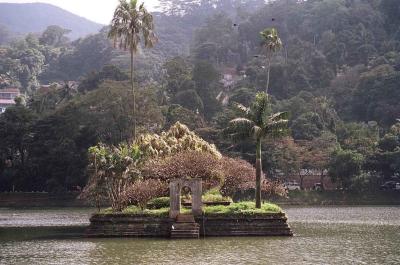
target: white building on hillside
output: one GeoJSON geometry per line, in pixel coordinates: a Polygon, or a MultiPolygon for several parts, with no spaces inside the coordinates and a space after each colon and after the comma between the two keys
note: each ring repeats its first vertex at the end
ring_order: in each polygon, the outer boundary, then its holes
{"type": "Polygon", "coordinates": [[[0,114],[5,112],[5,110],[9,107],[13,105],[15,105],[15,103],[14,99],[20,95],[20,92],[18,88],[6,88],[4,89],[0,89],[0,114]]]}

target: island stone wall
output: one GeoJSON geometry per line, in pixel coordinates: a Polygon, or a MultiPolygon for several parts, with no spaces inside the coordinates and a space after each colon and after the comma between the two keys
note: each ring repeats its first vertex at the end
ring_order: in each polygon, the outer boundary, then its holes
{"type": "MultiPolygon", "coordinates": [[[[292,236],[293,234],[287,222],[287,219],[284,213],[266,214],[254,216],[245,216],[241,217],[237,216],[199,216],[195,218],[196,222],[200,225],[200,234],[202,237],[215,236],[292,236]]],[[[96,214],[91,217],[89,226],[86,231],[86,236],[91,237],[163,237],[167,238],[170,237],[172,226],[175,220],[168,217],[153,217],[124,214],[106,215],[96,214]]]]}
{"type": "Polygon", "coordinates": [[[196,216],[196,220],[200,225],[200,234],[203,236],[292,236],[293,234],[287,222],[287,218],[284,213],[280,213],[276,214],[267,214],[248,217],[211,216],[204,216],[197,218],[196,216]]]}

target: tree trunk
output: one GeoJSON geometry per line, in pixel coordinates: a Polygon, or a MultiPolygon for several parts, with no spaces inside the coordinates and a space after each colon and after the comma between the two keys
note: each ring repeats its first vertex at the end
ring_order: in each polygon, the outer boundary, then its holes
{"type": "Polygon", "coordinates": [[[324,173],[324,169],[321,170],[320,180],[321,186],[321,190],[324,191],[325,189],[323,181],[324,181],[324,176],[325,178],[324,173]]]}
{"type": "Polygon", "coordinates": [[[131,53],[131,74],[130,76],[131,86],[133,97],[133,140],[136,140],[136,95],[134,85],[134,61],[133,63],[134,56],[133,58],[134,54],[132,50],[131,53]]]}
{"type": "Polygon", "coordinates": [[[303,177],[300,173],[299,175],[300,181],[300,189],[303,190],[304,190],[303,186],[304,174],[303,177]]]}
{"type": "Polygon", "coordinates": [[[266,90],[266,94],[268,94],[270,79],[270,73],[271,63],[272,51],[270,51],[267,56],[268,61],[267,70],[267,79],[266,90]]]}
{"type": "MultiPolygon", "coordinates": [[[[95,197],[95,201],[96,207],[98,212],[100,212],[100,197],[98,184],[97,183],[95,190],[96,195],[95,197]]],[[[95,154],[94,158],[95,174],[96,178],[98,178],[98,174],[97,159],[97,155],[95,154]]]]}
{"type": "Polygon", "coordinates": [[[257,139],[256,158],[256,187],[255,196],[256,204],[256,208],[261,208],[261,179],[262,171],[261,152],[261,139],[257,139]]]}

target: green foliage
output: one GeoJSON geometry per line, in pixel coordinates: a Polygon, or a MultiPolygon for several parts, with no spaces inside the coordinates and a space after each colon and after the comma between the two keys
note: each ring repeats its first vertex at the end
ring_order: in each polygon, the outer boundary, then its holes
{"type": "Polygon", "coordinates": [[[187,109],[191,110],[196,113],[203,113],[204,109],[203,101],[202,100],[199,96],[195,90],[185,90],[176,94],[174,99],[174,103],[178,104],[187,109]]]}
{"type": "Polygon", "coordinates": [[[42,45],[56,46],[60,46],[65,44],[68,40],[69,39],[63,35],[65,35],[71,32],[71,30],[65,29],[59,26],[55,25],[51,25],[46,28],[46,29],[42,34],[39,40],[42,45]]]}
{"type": "Polygon", "coordinates": [[[360,81],[354,93],[353,102],[351,102],[355,116],[360,120],[370,121],[371,120],[378,121],[387,128],[394,123],[399,116],[400,110],[398,102],[400,102],[400,94],[398,91],[398,85],[400,81],[400,72],[396,71],[389,65],[381,65],[365,73],[361,76],[360,81]]]}
{"type": "Polygon", "coordinates": [[[202,196],[202,201],[205,202],[225,202],[227,201],[232,202],[232,199],[229,197],[225,197],[220,193],[219,189],[215,189],[215,188],[208,191],[204,194],[202,196]]]}
{"type": "Polygon", "coordinates": [[[239,202],[237,203],[232,203],[228,206],[211,206],[203,207],[203,211],[206,216],[220,215],[225,216],[249,216],[261,214],[274,213],[281,213],[282,209],[278,206],[274,204],[270,203],[263,203],[260,208],[256,208],[254,202],[239,202]]]}
{"type": "MultiPolygon", "coordinates": [[[[132,125],[130,121],[130,115],[131,99],[129,91],[125,83],[107,81],[101,85],[99,89],[83,94],[74,95],[70,98],[63,87],[53,87],[34,96],[27,105],[31,108],[18,107],[18,113],[25,113],[35,119],[28,121],[32,118],[20,120],[13,118],[6,123],[10,124],[2,126],[4,134],[2,139],[15,138],[15,142],[1,141],[9,146],[0,152],[0,157],[15,157],[13,165],[8,168],[0,167],[2,177],[7,172],[7,176],[18,173],[18,177],[8,178],[1,187],[2,190],[11,190],[13,185],[17,190],[28,191],[34,190],[60,192],[77,189],[77,186],[83,187],[87,180],[86,167],[88,163],[87,152],[88,148],[100,142],[117,145],[121,142],[129,140],[132,134],[132,125]],[[24,149],[24,156],[25,166],[21,169],[19,161],[20,157],[19,147],[24,149]],[[17,131],[13,132],[10,127],[15,127],[17,131]],[[23,134],[21,139],[16,138],[23,134]]],[[[148,88],[138,93],[140,101],[139,120],[140,130],[154,129],[154,124],[163,124],[163,118],[154,96],[152,88],[148,88]]],[[[0,115],[0,120],[8,118],[8,114],[0,115]]],[[[12,107],[10,113],[14,112],[12,107]]]]}
{"type": "Polygon", "coordinates": [[[147,203],[147,208],[150,209],[156,209],[169,208],[170,204],[170,198],[168,197],[160,197],[152,199],[147,203]]]}
{"type": "Polygon", "coordinates": [[[275,52],[279,51],[282,46],[282,42],[280,38],[279,37],[277,29],[273,28],[267,28],[260,32],[260,34],[263,40],[263,45],[265,45],[267,49],[271,51],[271,52],[275,52]]]}
{"type": "Polygon", "coordinates": [[[119,214],[137,215],[141,216],[158,217],[167,217],[169,213],[169,208],[151,209],[141,209],[140,207],[134,206],[133,205],[127,207],[120,212],[116,213],[114,212],[112,208],[108,208],[101,211],[100,214],[106,215],[119,214]]]}
{"type": "Polygon", "coordinates": [[[101,70],[100,72],[93,71],[86,75],[79,85],[79,91],[84,92],[93,90],[99,88],[100,84],[106,80],[123,81],[125,81],[129,79],[128,75],[120,70],[119,68],[113,65],[105,65],[101,70]]]}
{"type": "Polygon", "coordinates": [[[193,71],[193,79],[196,83],[197,87],[199,91],[207,89],[211,83],[218,81],[219,75],[219,74],[212,64],[208,62],[204,61],[198,61],[195,65],[193,71]]]}
{"type": "Polygon", "coordinates": [[[293,137],[298,140],[312,140],[312,139],[320,136],[324,127],[322,121],[320,117],[317,113],[311,112],[309,112],[302,115],[293,121],[291,128],[292,129],[293,137]]]}
{"type": "MultiPolygon", "coordinates": [[[[107,37],[108,27],[97,34],[71,42],[65,39],[65,28],[72,29],[73,33],[83,29],[58,23],[61,27],[51,26],[40,35],[29,34],[11,42],[15,29],[10,26],[13,19],[2,9],[0,19],[6,26],[10,34],[2,27],[0,41],[8,45],[0,47],[0,87],[16,86],[27,93],[28,111],[34,116],[33,120],[10,121],[7,128],[21,127],[25,163],[22,167],[17,133],[15,137],[5,133],[0,165],[3,189],[9,189],[13,184],[20,189],[39,189],[65,191],[84,184],[86,178],[87,148],[100,142],[116,145],[130,140],[136,127],[143,133],[157,132],[180,121],[192,129],[203,131],[209,141],[216,144],[221,152],[243,157],[252,163],[256,157],[252,152],[256,146],[250,139],[233,145],[225,135],[219,134],[236,117],[250,118],[228,103],[237,102],[249,107],[257,92],[265,88],[270,70],[270,92],[268,114],[288,111],[291,115],[289,127],[296,141],[285,148],[277,147],[263,139],[264,150],[262,154],[266,172],[271,175],[278,169],[288,172],[295,172],[299,167],[325,169],[332,149],[339,143],[344,150],[358,152],[367,158],[360,175],[351,178],[350,189],[363,183],[379,185],[381,181],[399,173],[397,136],[389,130],[399,117],[398,91],[400,64],[399,6],[395,0],[359,1],[274,1],[266,4],[262,1],[216,1],[197,3],[190,1],[174,0],[170,3],[162,3],[164,8],[169,4],[168,15],[159,13],[154,17],[159,43],[155,49],[143,51],[135,57],[135,81],[137,96],[136,118],[138,126],[133,125],[133,102],[124,71],[129,68],[129,55],[113,49],[107,37]],[[279,39],[285,44],[266,61],[262,54],[270,55],[267,44],[279,39]],[[218,81],[222,74],[232,74],[233,84],[224,88],[218,81]],[[64,80],[77,80],[83,77],[79,90],[62,84],[64,80]],[[263,30],[267,54],[260,46],[260,34],[263,30]],[[58,83],[48,87],[38,88],[53,81],[58,83]],[[224,105],[215,99],[223,94],[224,105]],[[111,62],[122,69],[105,66],[111,62]],[[302,159],[295,159],[298,150],[302,159]]],[[[124,6],[133,5],[140,14],[140,4],[127,1],[124,6]]],[[[255,130],[250,134],[238,134],[239,138],[258,135],[255,130]]],[[[143,30],[137,43],[138,50],[144,40],[143,30]]],[[[21,14],[18,24],[25,19],[21,14]]],[[[121,32],[120,23],[114,24],[121,32]]]]}
{"type": "Polygon", "coordinates": [[[208,153],[218,158],[222,156],[221,155],[214,145],[208,143],[199,137],[193,132],[189,130],[187,126],[177,122],[166,132],[164,132],[160,135],[154,134],[150,134],[142,135],[138,138],[137,143],[144,154],[149,157],[163,157],[185,151],[195,151],[208,153]]]}
{"type": "Polygon", "coordinates": [[[250,138],[256,140],[256,168],[255,195],[257,208],[261,208],[262,184],[268,185],[271,183],[262,183],[261,178],[262,171],[261,150],[261,140],[265,138],[274,138],[283,136],[287,133],[288,117],[288,112],[283,112],[272,114],[270,98],[267,93],[257,93],[255,99],[250,108],[247,108],[239,104],[237,106],[242,112],[243,118],[237,118],[231,121],[227,129],[227,133],[234,139],[238,140],[242,140],[250,138]]]}
{"type": "MultiPolygon", "coordinates": [[[[228,206],[207,206],[203,207],[203,214],[206,216],[250,216],[266,214],[277,213],[281,213],[282,209],[278,206],[274,204],[270,203],[263,203],[261,209],[256,209],[254,202],[240,202],[238,203],[232,203],[228,206]]],[[[111,208],[104,209],[99,213],[104,215],[117,214],[123,214],[143,216],[156,217],[167,217],[169,213],[169,208],[151,209],[142,209],[136,206],[128,206],[119,213],[115,213],[111,208]]],[[[190,213],[192,209],[186,209],[184,208],[180,210],[183,213],[190,213]]]]}
{"type": "MultiPolygon", "coordinates": [[[[137,169],[142,157],[142,154],[138,146],[133,144],[132,145],[122,144],[118,146],[108,146],[101,144],[89,148],[90,160],[89,169],[91,173],[87,184],[83,191],[81,197],[92,199],[101,196],[101,193],[106,193],[106,196],[110,203],[113,210],[118,212],[127,206],[132,197],[129,190],[138,186],[131,185],[140,178],[140,171],[137,169]]],[[[146,202],[147,197],[142,196],[135,201],[141,208],[146,202]]],[[[137,194],[141,194],[139,191],[137,194]]]]}
{"type": "Polygon", "coordinates": [[[368,124],[360,123],[348,123],[338,128],[337,135],[338,135],[338,139],[343,149],[354,150],[366,156],[371,154],[374,152],[377,142],[379,138],[379,128],[376,122],[369,122],[368,124]]]}
{"type": "Polygon", "coordinates": [[[166,88],[167,92],[173,95],[185,90],[193,89],[194,85],[191,81],[191,65],[188,61],[181,57],[174,57],[166,62],[163,67],[166,69],[167,81],[167,86],[166,88]]]}
{"type": "Polygon", "coordinates": [[[11,83],[20,83],[24,92],[32,92],[39,86],[38,79],[39,75],[42,73],[46,60],[44,53],[44,47],[39,44],[37,37],[32,34],[28,34],[25,38],[11,43],[9,47],[6,48],[5,52],[0,54],[0,61],[2,66],[0,68],[0,74],[3,74],[11,79],[11,83]]]}
{"type": "Polygon", "coordinates": [[[204,127],[205,123],[204,119],[199,115],[192,111],[181,106],[179,105],[173,104],[168,107],[166,115],[166,127],[171,126],[177,122],[181,122],[185,124],[190,128],[192,129],[204,127]]]}
{"type": "Polygon", "coordinates": [[[218,13],[211,16],[205,21],[204,25],[197,30],[195,35],[194,44],[195,49],[194,49],[193,53],[197,61],[207,61],[215,64],[213,65],[238,63],[239,56],[238,51],[237,35],[233,25],[234,23],[226,13],[218,13]]]}
{"type": "Polygon", "coordinates": [[[272,137],[284,135],[287,131],[288,117],[288,112],[283,112],[272,114],[270,98],[266,93],[258,93],[250,108],[247,108],[239,104],[237,106],[241,111],[244,117],[232,120],[226,132],[235,139],[242,140],[247,138],[251,138],[257,140],[268,137],[272,137]]]}
{"type": "Polygon", "coordinates": [[[329,174],[334,182],[338,181],[343,188],[349,188],[354,178],[360,175],[362,166],[364,162],[364,157],[360,154],[354,151],[349,150],[345,150],[337,149],[332,155],[329,164],[329,174]]]}
{"type": "Polygon", "coordinates": [[[57,60],[48,67],[42,77],[43,81],[70,80],[75,80],[93,71],[98,71],[105,65],[109,64],[112,57],[112,46],[108,38],[104,29],[96,34],[78,40],[74,42],[72,47],[67,49],[63,49],[57,60]]]}
{"type": "Polygon", "coordinates": [[[146,10],[143,3],[139,5],[137,1],[130,1],[122,0],[115,10],[108,36],[114,40],[115,46],[117,46],[121,49],[128,50],[132,53],[136,53],[140,44],[140,40],[142,37],[146,47],[152,47],[156,39],[153,31],[154,27],[152,15],[146,10]]]}
{"type": "Polygon", "coordinates": [[[400,124],[396,122],[396,124],[392,126],[390,130],[378,143],[378,147],[375,152],[369,155],[366,162],[366,168],[373,171],[377,172],[380,176],[385,178],[389,178],[393,176],[400,176],[400,124]]]}
{"type": "Polygon", "coordinates": [[[37,117],[28,109],[21,105],[16,105],[18,106],[8,108],[5,113],[0,116],[0,166],[0,190],[11,190],[12,185],[16,185],[22,188],[41,187],[32,179],[24,179],[23,175],[29,168],[27,164],[28,158],[28,147],[31,140],[30,127],[34,124],[37,117]]]}

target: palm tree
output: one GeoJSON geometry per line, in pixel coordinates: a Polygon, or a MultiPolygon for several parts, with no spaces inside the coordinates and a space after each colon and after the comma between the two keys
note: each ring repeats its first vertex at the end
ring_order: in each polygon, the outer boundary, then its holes
{"type": "Polygon", "coordinates": [[[133,97],[133,113],[134,139],[136,139],[136,96],[134,86],[134,64],[133,60],[134,56],[137,52],[141,42],[141,37],[143,40],[144,46],[149,48],[153,46],[157,39],[153,31],[154,29],[153,17],[146,9],[143,2],[141,5],[137,5],[137,0],[132,0],[128,2],[125,0],[120,0],[113,17],[108,37],[114,40],[114,46],[125,50],[129,50],[131,56],[130,61],[130,67],[131,73],[130,78],[133,97]]]}
{"type": "Polygon", "coordinates": [[[266,48],[267,68],[267,76],[266,93],[268,94],[269,85],[270,81],[270,74],[271,62],[273,53],[274,53],[280,50],[282,46],[282,42],[278,34],[278,31],[274,28],[267,28],[260,32],[263,41],[262,45],[266,48]]]}
{"type": "Polygon", "coordinates": [[[287,127],[288,123],[288,112],[281,112],[273,114],[272,113],[270,101],[268,94],[261,92],[256,95],[255,101],[252,104],[250,108],[237,104],[239,110],[243,113],[243,117],[237,118],[230,121],[227,131],[231,137],[237,140],[252,138],[256,141],[256,208],[261,208],[261,186],[262,164],[261,159],[262,139],[267,138],[279,137],[285,135],[288,131],[287,127]]]}

